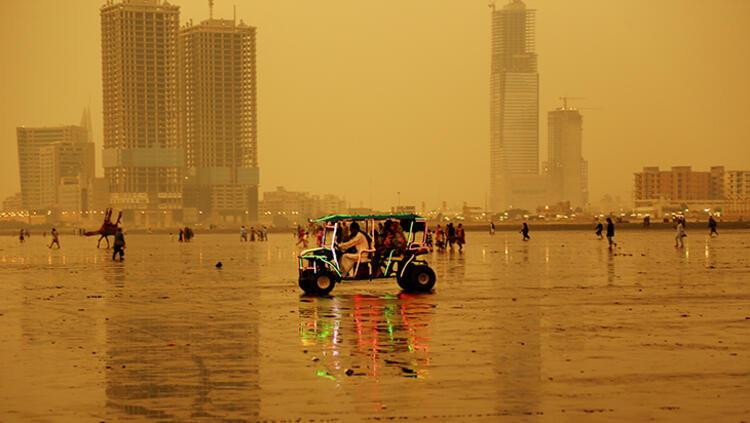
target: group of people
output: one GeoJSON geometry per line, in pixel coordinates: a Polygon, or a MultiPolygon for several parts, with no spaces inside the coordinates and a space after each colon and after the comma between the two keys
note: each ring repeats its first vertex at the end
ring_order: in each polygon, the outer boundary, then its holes
{"type": "Polygon", "coordinates": [[[384,261],[389,257],[403,256],[408,248],[407,241],[402,228],[398,220],[388,220],[384,223],[380,222],[373,232],[374,239],[360,228],[359,223],[355,221],[348,225],[344,222],[341,226],[341,230],[337,235],[336,247],[343,252],[341,259],[341,269],[343,275],[348,275],[361,258],[369,258],[373,269],[373,277],[382,276],[384,261]]]}
{"type": "Polygon", "coordinates": [[[245,242],[252,241],[250,242],[261,241],[268,241],[268,229],[265,225],[258,229],[251,226],[249,232],[243,224],[240,229],[240,241],[245,242]]]}
{"type": "Polygon", "coordinates": [[[187,226],[183,228],[179,228],[178,235],[178,242],[190,242],[193,237],[194,237],[194,233],[192,229],[191,228],[187,226]]]}
{"type": "MultiPolygon", "coordinates": [[[[674,222],[676,231],[675,236],[675,248],[684,248],[684,238],[688,236],[685,230],[686,221],[684,216],[676,216],[674,222]]],[[[617,243],[614,239],[615,235],[615,225],[610,216],[606,220],[606,237],[608,241],[608,246],[611,251],[617,247],[617,243]]],[[[718,236],[717,228],[718,224],[713,216],[709,216],[708,224],[710,237],[714,237],[718,236]]],[[[601,222],[597,222],[595,229],[595,234],[599,240],[603,239],[604,226],[601,222]]],[[[524,241],[530,240],[528,223],[524,222],[520,232],[523,236],[524,241]]],[[[491,228],[491,233],[494,233],[494,224],[491,228]]],[[[650,219],[647,221],[650,226],[650,219]]]]}
{"type": "MultiPolygon", "coordinates": [[[[444,251],[447,249],[454,250],[454,245],[458,245],[458,250],[461,252],[466,241],[465,229],[460,222],[455,228],[452,222],[447,224],[445,228],[438,224],[435,230],[435,245],[439,251],[444,251]]],[[[431,240],[431,234],[428,234],[428,246],[432,247],[431,240]]]]}

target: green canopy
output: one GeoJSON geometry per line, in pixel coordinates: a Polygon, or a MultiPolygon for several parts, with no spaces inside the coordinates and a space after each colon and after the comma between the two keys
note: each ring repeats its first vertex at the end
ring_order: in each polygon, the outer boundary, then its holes
{"type": "Polygon", "coordinates": [[[381,220],[391,219],[406,220],[411,220],[424,219],[420,216],[415,214],[408,214],[403,213],[399,214],[382,214],[360,215],[337,214],[325,216],[312,221],[317,223],[322,222],[335,222],[343,220],[364,220],[368,219],[381,220]]]}

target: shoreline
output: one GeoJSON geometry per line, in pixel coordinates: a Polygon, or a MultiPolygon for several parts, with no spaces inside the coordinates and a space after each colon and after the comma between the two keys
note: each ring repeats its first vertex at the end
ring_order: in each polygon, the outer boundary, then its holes
{"type": "MultiPolygon", "coordinates": [[[[531,232],[542,231],[589,231],[593,233],[595,229],[595,223],[578,223],[538,222],[530,221],[529,226],[531,232]]],[[[629,222],[627,223],[615,223],[616,231],[675,231],[674,225],[670,223],[656,222],[645,228],[642,223],[629,222]]],[[[239,233],[239,226],[209,229],[199,227],[192,227],[197,234],[232,234],[239,233]]],[[[129,229],[125,226],[126,234],[159,234],[164,235],[175,234],[177,229],[159,228],[151,230],[140,228],[129,229]]],[[[723,230],[750,230],[750,221],[732,221],[730,222],[719,222],[718,228],[719,232],[723,230]]],[[[519,232],[522,222],[518,221],[511,224],[505,223],[495,225],[495,232],[519,232]]],[[[489,232],[489,223],[477,223],[464,224],[465,232],[489,232]]],[[[688,222],[686,229],[689,232],[708,230],[707,222],[688,222]]],[[[269,228],[269,234],[293,234],[293,228],[269,228]]],[[[30,230],[32,235],[40,236],[43,231],[49,232],[49,227],[25,226],[30,230]]],[[[0,229],[0,236],[18,236],[18,229],[0,229]]],[[[64,236],[77,235],[70,232],[76,228],[68,227],[62,227],[59,232],[64,236]]],[[[433,231],[438,224],[430,221],[429,226],[433,231]]]]}

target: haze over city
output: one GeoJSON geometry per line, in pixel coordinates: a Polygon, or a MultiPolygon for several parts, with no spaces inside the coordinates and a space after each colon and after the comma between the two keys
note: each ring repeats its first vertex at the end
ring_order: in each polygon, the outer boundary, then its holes
{"type": "MultiPolygon", "coordinates": [[[[384,209],[397,203],[438,207],[439,203],[485,205],[488,197],[490,13],[485,2],[451,1],[368,2],[324,1],[237,1],[237,19],[257,27],[258,105],[260,192],[282,186],[292,190],[335,194],[346,198],[349,205],[384,209]],[[373,182],[350,175],[351,166],[360,166],[373,182]]],[[[547,112],[561,106],[560,96],[585,97],[569,102],[583,114],[583,154],[588,162],[590,201],[596,203],[605,193],[630,201],[634,174],[644,166],[690,165],[703,170],[714,164],[743,170],[750,167],[750,48],[750,3],[740,0],[713,2],[651,1],[603,2],[593,0],[527,1],[527,8],[536,9],[536,52],[538,56],[540,161],[547,157],[547,112]]],[[[91,106],[98,175],[102,174],[101,158],[102,136],[101,29],[98,2],[38,0],[0,4],[0,48],[6,58],[0,70],[0,88],[3,93],[0,112],[0,198],[20,191],[15,127],[77,124],[84,106],[91,106]]],[[[171,2],[180,7],[180,20],[199,22],[208,17],[208,1],[184,0],[171,2]]],[[[232,19],[233,1],[216,0],[214,17],[232,19]]]]}

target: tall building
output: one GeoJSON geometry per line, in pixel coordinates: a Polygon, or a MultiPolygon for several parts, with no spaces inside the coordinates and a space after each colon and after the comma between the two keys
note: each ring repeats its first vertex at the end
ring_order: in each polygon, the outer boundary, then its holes
{"type": "Polygon", "coordinates": [[[72,178],[79,180],[83,187],[94,175],[94,145],[90,140],[89,132],[85,126],[68,125],[53,127],[17,127],[17,136],[22,203],[23,209],[36,210],[58,208],[59,194],[58,189],[64,177],[68,181],[72,178]]]}
{"type": "Polygon", "coordinates": [[[521,0],[513,0],[501,9],[496,9],[492,4],[492,42],[490,82],[490,198],[492,211],[500,211],[510,207],[533,207],[540,196],[544,197],[547,192],[539,175],[538,110],[538,86],[537,57],[535,51],[535,11],[528,9],[521,0]]]}
{"type": "Polygon", "coordinates": [[[178,48],[179,102],[179,137],[185,148],[186,176],[184,190],[184,206],[198,209],[202,216],[217,220],[257,220],[259,175],[257,149],[256,55],[256,29],[243,23],[211,17],[197,25],[187,24],[180,31],[178,48]]]}
{"type": "Polygon", "coordinates": [[[550,200],[554,202],[569,202],[572,207],[580,207],[585,205],[588,201],[587,163],[582,156],[582,116],[576,109],[562,107],[548,113],[548,159],[546,167],[549,178],[550,200]]]}
{"type": "Polygon", "coordinates": [[[150,225],[165,224],[181,209],[183,154],[177,138],[177,39],[179,27],[179,7],[162,0],[109,0],[100,10],[101,22],[104,150],[103,155],[104,174],[109,183],[111,203],[115,208],[125,209],[125,220],[136,218],[136,222],[150,225]]]}

